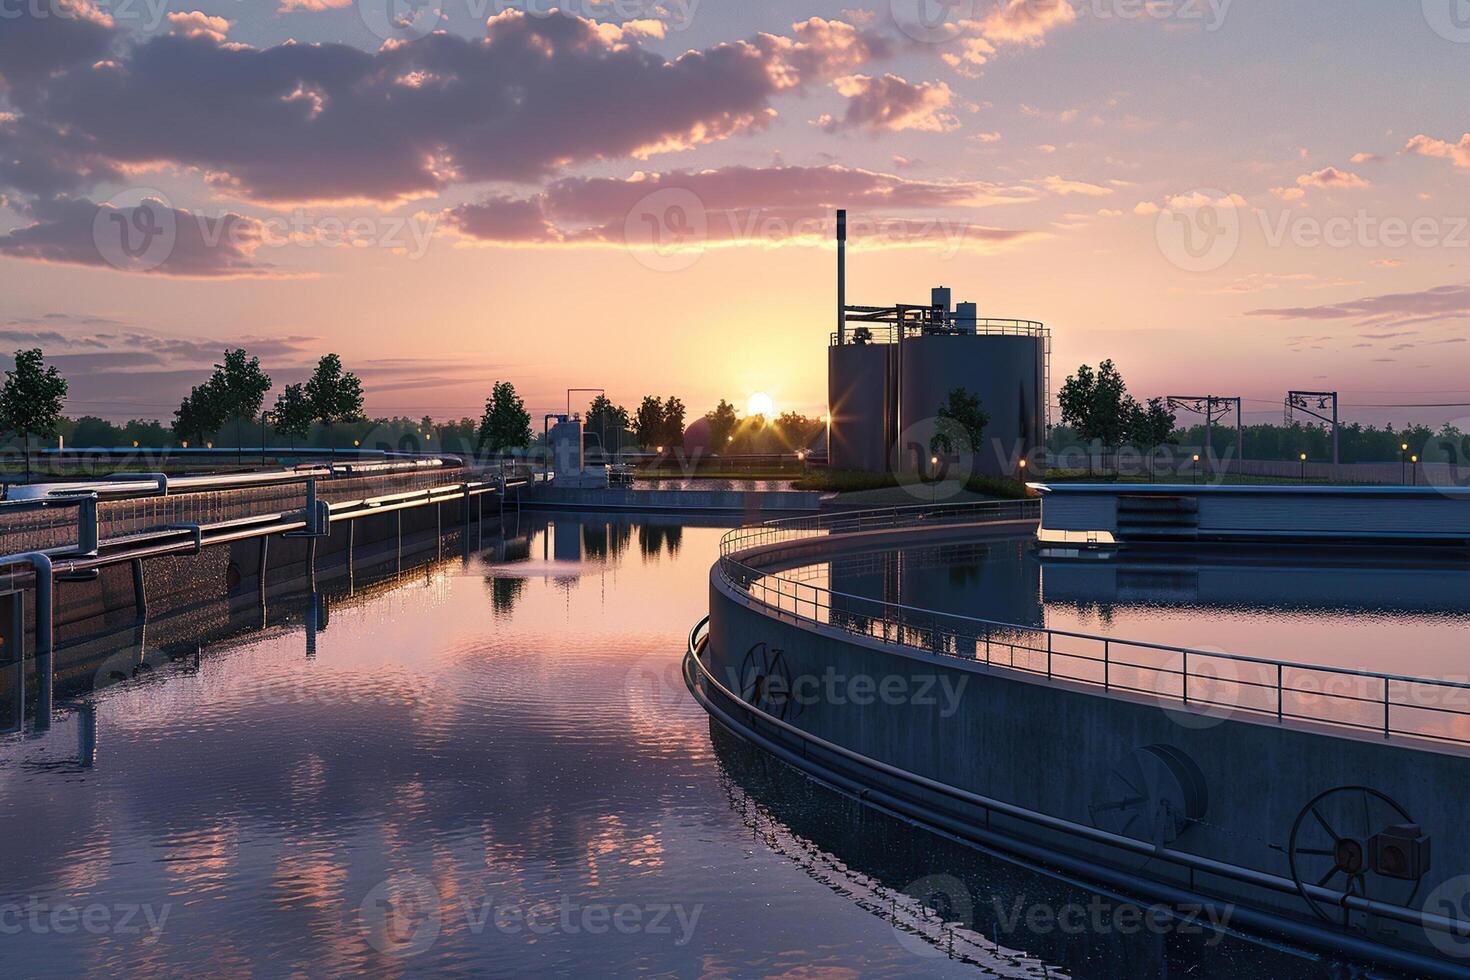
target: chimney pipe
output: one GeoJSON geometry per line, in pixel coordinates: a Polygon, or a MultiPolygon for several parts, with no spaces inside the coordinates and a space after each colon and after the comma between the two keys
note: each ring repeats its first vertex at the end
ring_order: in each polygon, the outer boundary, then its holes
{"type": "Polygon", "coordinates": [[[837,342],[840,347],[845,343],[845,250],[847,234],[846,221],[847,213],[845,209],[837,209],[836,214],[837,281],[837,342]]]}

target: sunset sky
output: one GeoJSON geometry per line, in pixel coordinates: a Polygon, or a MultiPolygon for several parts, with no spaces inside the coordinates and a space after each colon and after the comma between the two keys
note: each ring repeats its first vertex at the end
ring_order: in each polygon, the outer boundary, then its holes
{"type": "Polygon", "coordinates": [[[1460,0],[957,0],[885,0],[879,4],[645,0],[566,3],[447,0],[390,14],[387,0],[111,0],[10,0],[0,4],[0,345],[42,346],[72,381],[68,413],[165,419],[227,345],[257,353],[279,385],[301,379],[319,354],[333,349],[364,378],[370,414],[477,415],[493,380],[515,381],[536,417],[563,404],[566,387],[600,386],[632,408],[644,393],[678,394],[695,412],[763,390],[778,408],[821,414],[834,299],[831,209],[847,206],[853,227],[848,299],[869,304],[923,301],[941,283],[991,316],[1044,320],[1054,332],[1054,385],[1080,362],[1114,358],[1136,394],[1243,394],[1251,421],[1279,420],[1287,388],[1341,389],[1349,420],[1465,420],[1470,409],[1375,407],[1470,401],[1465,325],[1470,315],[1470,25],[1460,0]]]}

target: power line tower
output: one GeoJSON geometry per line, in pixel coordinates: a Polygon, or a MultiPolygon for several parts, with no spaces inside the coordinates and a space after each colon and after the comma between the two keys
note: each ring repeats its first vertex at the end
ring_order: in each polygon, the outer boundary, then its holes
{"type": "Polygon", "coordinates": [[[1287,425],[1292,424],[1297,413],[1302,414],[1331,425],[1332,439],[1332,460],[1335,470],[1339,463],[1339,397],[1337,392],[1293,391],[1288,392],[1285,402],[1284,420],[1287,425]]]}
{"type": "Polygon", "coordinates": [[[1205,443],[1205,458],[1208,465],[1213,466],[1212,445],[1213,426],[1216,420],[1227,417],[1233,407],[1236,422],[1237,444],[1237,459],[1243,458],[1242,399],[1238,396],[1184,396],[1172,395],[1165,398],[1170,411],[1186,411],[1204,417],[1206,430],[1205,443]]]}

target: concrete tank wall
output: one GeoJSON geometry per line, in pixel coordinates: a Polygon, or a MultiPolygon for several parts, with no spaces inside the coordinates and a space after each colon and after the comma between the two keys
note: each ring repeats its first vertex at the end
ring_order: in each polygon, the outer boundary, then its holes
{"type": "Polygon", "coordinates": [[[833,469],[884,472],[889,468],[889,456],[896,432],[894,422],[897,388],[896,352],[891,344],[850,345],[829,347],[829,387],[828,404],[831,417],[829,454],[830,464],[833,469]]]}
{"type": "Polygon", "coordinates": [[[912,471],[921,454],[927,455],[933,420],[952,389],[963,388],[979,398],[990,419],[976,453],[975,473],[1014,476],[1019,455],[1034,452],[1045,439],[1044,343],[1040,337],[997,335],[928,335],[904,340],[902,363],[902,414],[904,467],[912,471]]]}

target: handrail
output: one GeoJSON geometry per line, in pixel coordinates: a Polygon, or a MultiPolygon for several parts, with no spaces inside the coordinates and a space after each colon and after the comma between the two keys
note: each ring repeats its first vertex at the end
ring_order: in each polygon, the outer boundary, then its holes
{"type": "Polygon", "coordinates": [[[1035,500],[899,508],[778,520],[735,529],[722,536],[717,567],[723,580],[750,600],[782,616],[935,653],[975,661],[997,668],[1099,687],[1105,691],[1145,695],[1193,709],[1230,709],[1283,721],[1299,721],[1378,734],[1470,745],[1470,733],[1395,726],[1395,710],[1470,722],[1470,710],[1412,697],[1413,693],[1470,691],[1470,683],[1343,667],[1326,666],[980,618],[847,593],[781,576],[745,559],[744,552],[766,545],[809,538],[913,526],[980,525],[1031,517],[1035,500]],[[1146,663],[1126,652],[1170,655],[1168,663],[1146,663]],[[1357,692],[1329,690],[1332,677],[1361,686],[1357,692]],[[1091,653],[1070,649],[1058,640],[1092,645],[1091,653]],[[1311,698],[1325,699],[1329,704],[1311,711],[1311,698]],[[1007,655],[995,658],[995,647],[1007,655]],[[1312,681],[1325,681],[1314,691],[1312,681]]]}

